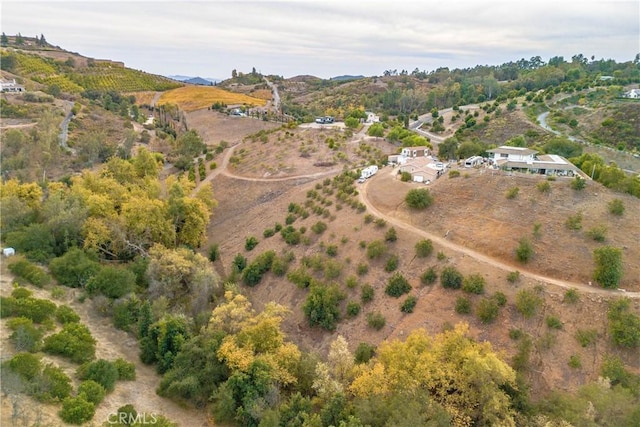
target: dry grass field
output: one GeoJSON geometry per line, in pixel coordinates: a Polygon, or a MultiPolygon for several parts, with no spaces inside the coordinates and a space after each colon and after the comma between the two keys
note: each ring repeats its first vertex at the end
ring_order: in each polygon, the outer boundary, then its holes
{"type": "Polygon", "coordinates": [[[218,102],[229,105],[238,105],[263,106],[267,103],[265,99],[230,92],[217,87],[203,86],[186,86],[175,89],[163,93],[158,101],[158,105],[167,104],[176,104],[183,110],[188,112],[210,107],[213,103],[218,102]]]}

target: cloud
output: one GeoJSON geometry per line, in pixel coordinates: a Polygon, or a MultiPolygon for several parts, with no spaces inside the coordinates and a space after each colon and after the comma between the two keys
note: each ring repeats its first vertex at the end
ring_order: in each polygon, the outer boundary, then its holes
{"type": "Polygon", "coordinates": [[[434,69],[442,66],[467,67],[479,64],[496,64],[525,57],[540,56],[544,59],[558,55],[569,57],[576,53],[622,61],[631,60],[640,49],[638,43],[640,6],[637,1],[541,0],[534,2],[450,0],[445,2],[304,0],[298,1],[45,1],[38,2],[8,0],[2,4],[2,28],[8,34],[45,34],[48,41],[84,55],[124,61],[128,66],[161,74],[182,74],[224,77],[233,69],[248,71],[254,66],[263,72],[282,75],[313,74],[324,77],[342,74],[380,75],[385,69],[434,69]]]}

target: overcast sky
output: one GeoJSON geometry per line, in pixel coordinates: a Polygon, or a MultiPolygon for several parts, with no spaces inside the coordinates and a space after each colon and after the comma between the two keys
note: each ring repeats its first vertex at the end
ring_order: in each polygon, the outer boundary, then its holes
{"type": "Polygon", "coordinates": [[[380,75],[387,69],[431,71],[439,67],[462,68],[481,64],[496,65],[521,58],[563,56],[568,60],[578,52],[590,57],[630,61],[640,50],[640,2],[636,0],[526,0],[447,0],[431,1],[378,0],[218,1],[108,1],[57,1],[1,0],[1,30],[8,35],[20,34],[31,37],[43,33],[48,42],[89,57],[123,61],[129,67],[157,74],[228,78],[232,69],[249,73],[253,67],[264,74],[274,74],[286,77],[309,74],[324,78],[346,74],[371,76],[380,75]]]}

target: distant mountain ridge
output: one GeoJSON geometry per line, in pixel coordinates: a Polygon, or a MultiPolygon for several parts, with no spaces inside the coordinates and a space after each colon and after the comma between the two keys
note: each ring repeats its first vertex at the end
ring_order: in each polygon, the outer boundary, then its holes
{"type": "Polygon", "coordinates": [[[204,78],[197,76],[197,77],[181,75],[167,75],[168,78],[186,83],[202,85],[212,85],[218,83],[222,81],[221,79],[211,78],[204,78]]]}

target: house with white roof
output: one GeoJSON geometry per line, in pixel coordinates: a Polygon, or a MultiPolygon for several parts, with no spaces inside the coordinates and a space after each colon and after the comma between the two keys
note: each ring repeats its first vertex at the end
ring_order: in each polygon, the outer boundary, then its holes
{"type": "Polygon", "coordinates": [[[640,89],[631,89],[623,94],[624,99],[625,98],[634,99],[639,99],[640,97],[640,89]]]}
{"type": "Polygon", "coordinates": [[[392,155],[388,156],[388,163],[395,163],[401,165],[405,163],[410,159],[412,159],[424,157],[428,157],[430,153],[430,148],[426,146],[418,146],[414,147],[403,147],[400,154],[392,155]]]}
{"type": "Polygon", "coordinates": [[[1,80],[0,83],[0,91],[3,93],[21,93],[25,91],[25,89],[23,86],[16,83],[15,79],[11,79],[13,80],[1,80]]]}
{"type": "Polygon", "coordinates": [[[491,164],[501,169],[538,174],[549,175],[570,176],[579,175],[585,178],[590,178],[564,157],[554,154],[536,155],[538,151],[520,147],[502,146],[494,149],[487,150],[491,164]]]}

